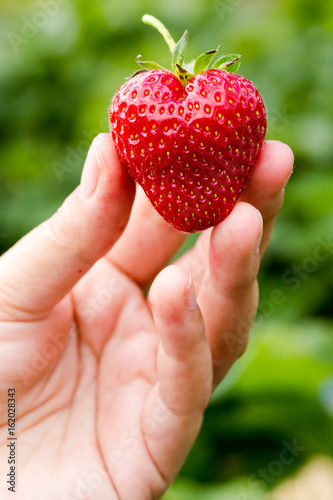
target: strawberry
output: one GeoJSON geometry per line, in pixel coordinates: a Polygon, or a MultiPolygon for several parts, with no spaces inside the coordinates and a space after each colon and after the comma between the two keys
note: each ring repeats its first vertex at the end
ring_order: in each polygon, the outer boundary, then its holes
{"type": "Polygon", "coordinates": [[[166,28],[152,16],[144,15],[143,21],[156,27],[166,39],[172,53],[172,72],[150,61],[142,61],[138,55],[137,61],[142,68],[117,90],[110,107],[110,120],[112,136],[122,162],[128,169],[134,180],[141,185],[153,206],[162,217],[179,230],[186,232],[196,232],[218,224],[231,212],[241,193],[247,185],[265,137],[266,129],[266,113],[262,98],[252,82],[234,73],[239,65],[239,55],[215,57],[218,49],[204,53],[188,65],[184,64],[184,57],[187,41],[187,31],[176,45],[166,28]]]}

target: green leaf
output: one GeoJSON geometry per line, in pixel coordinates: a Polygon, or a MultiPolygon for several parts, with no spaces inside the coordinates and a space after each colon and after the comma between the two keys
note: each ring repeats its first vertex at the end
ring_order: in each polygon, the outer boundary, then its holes
{"type": "Polygon", "coordinates": [[[231,55],[227,55],[223,56],[215,61],[212,67],[214,69],[218,69],[227,70],[231,72],[236,72],[240,64],[239,59],[242,57],[238,54],[229,54],[231,55]]]}
{"type": "Polygon", "coordinates": [[[195,61],[194,59],[190,61],[191,62],[185,63],[183,64],[182,68],[186,69],[190,74],[191,72],[193,76],[194,74],[194,67],[195,61]]]}
{"type": "Polygon", "coordinates": [[[184,59],[188,41],[188,31],[186,30],[183,35],[177,43],[173,51],[172,56],[172,68],[175,73],[177,65],[177,64],[182,67],[184,59]]]}
{"type": "Polygon", "coordinates": [[[218,49],[214,49],[202,54],[195,60],[194,67],[194,74],[198,74],[205,70],[208,66],[218,51],[218,49]]]}
{"type": "Polygon", "coordinates": [[[240,61],[238,58],[235,62],[227,66],[228,67],[220,68],[221,69],[225,69],[230,72],[232,73],[236,73],[238,70],[240,66],[240,61]]]}
{"type": "Polygon", "coordinates": [[[144,73],[148,71],[149,70],[143,69],[141,69],[136,71],[128,77],[125,77],[126,82],[127,81],[142,73],[144,73]]]}
{"type": "Polygon", "coordinates": [[[189,72],[185,69],[180,66],[180,65],[176,63],[176,68],[175,73],[178,77],[183,87],[187,84],[187,83],[193,76],[193,74],[189,72]]]}
{"type": "Polygon", "coordinates": [[[159,69],[164,70],[166,69],[164,68],[157,63],[153,61],[142,61],[139,59],[143,56],[139,55],[138,55],[136,59],[137,64],[143,68],[147,70],[159,69]]]}

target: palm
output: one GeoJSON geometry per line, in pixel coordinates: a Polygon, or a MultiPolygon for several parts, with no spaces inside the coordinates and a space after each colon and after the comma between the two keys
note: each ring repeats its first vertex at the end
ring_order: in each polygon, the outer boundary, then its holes
{"type": "MultiPolygon", "coordinates": [[[[237,332],[240,319],[250,324],[256,309],[257,295],[256,278],[258,259],[252,257],[253,243],[259,230],[253,209],[242,203],[227,220],[224,229],[204,232],[194,250],[181,258],[179,264],[190,271],[194,278],[200,310],[186,310],[183,294],[188,274],[179,268],[165,270],[154,280],[149,304],[142,291],[183,241],[183,236],[155,216],[145,201],[137,197],[126,231],[112,250],[92,267],[64,298],[49,310],[42,305],[45,296],[41,296],[34,311],[25,305],[30,298],[23,295],[22,305],[3,300],[0,335],[4,342],[0,364],[2,387],[2,423],[6,429],[7,388],[14,386],[18,395],[20,478],[22,500],[35,497],[35,491],[47,491],[49,500],[58,499],[88,498],[101,500],[113,498],[122,500],[158,498],[173,479],[196,438],[212,387],[219,382],[245,347],[246,339],[237,340],[235,349],[227,350],[223,333],[237,332]],[[233,272],[225,255],[234,243],[234,225],[243,230],[238,262],[233,272]],[[144,242],[138,236],[146,224],[148,228],[144,242]],[[246,226],[252,221],[253,231],[246,234],[246,226]],[[132,244],[141,241],[141,247],[132,244]]],[[[260,170],[267,170],[266,183],[271,185],[266,198],[250,187],[247,201],[257,205],[267,220],[261,250],[267,246],[274,219],[282,200],[281,183],[291,165],[284,161],[284,171],[272,175],[263,159],[260,170]],[[271,202],[274,197],[275,210],[271,202]]]]}
{"type": "MultiPolygon", "coordinates": [[[[50,477],[41,477],[33,472],[46,461],[54,479],[51,483],[55,498],[61,498],[61,493],[88,490],[94,492],[93,498],[118,498],[114,492],[117,487],[114,475],[125,478],[131,477],[136,470],[140,470],[140,480],[144,486],[162,490],[163,484],[146,444],[141,429],[145,424],[143,412],[146,399],[156,382],[156,358],[158,338],[146,301],[138,286],[131,282],[104,259],[98,263],[73,290],[72,296],[65,299],[41,326],[38,322],[29,325],[24,333],[21,324],[16,326],[18,333],[27,337],[32,332],[34,339],[41,329],[40,343],[35,345],[36,357],[24,359],[26,350],[22,344],[21,362],[7,375],[13,386],[23,385],[24,393],[20,398],[20,414],[24,415],[20,427],[20,454],[22,462],[28,464],[20,473],[20,482],[29,486],[25,493],[31,488],[31,494],[39,488],[47,491],[50,486],[50,477]],[[59,485],[58,477],[63,476],[65,470],[68,477],[66,484],[59,485]],[[43,335],[44,330],[55,333],[52,339],[43,335]],[[69,330],[69,336],[65,347],[65,333],[69,330]],[[96,290],[100,292],[100,300],[96,299],[96,290]],[[31,454],[31,443],[35,448],[31,454]]],[[[133,484],[127,481],[126,487],[120,487],[125,498],[134,498],[133,484]]],[[[163,423],[167,415],[161,406],[158,410],[156,425],[163,423]]]]}
{"type": "MultiPolygon", "coordinates": [[[[125,479],[139,471],[142,490],[153,497],[168,485],[150,451],[142,430],[152,433],[168,419],[168,411],[162,402],[157,401],[156,412],[145,417],[145,403],[157,381],[156,358],[159,340],[147,302],[140,288],[103,258],[75,287],[72,294],[54,309],[45,321],[28,324],[25,330],[21,323],[12,325],[12,334],[17,334],[34,343],[33,356],[24,343],[16,353],[20,361],[7,375],[12,385],[21,390],[20,403],[21,424],[20,457],[26,465],[20,473],[20,482],[29,486],[25,490],[26,498],[39,488],[51,490],[57,500],[63,492],[75,494],[87,490],[94,493],[93,498],[117,498],[119,481],[122,498],[139,498],[138,485],[125,479]],[[44,480],[35,472],[45,460],[54,480],[47,475],[44,480]],[[63,477],[66,470],[67,480],[59,485],[59,477],[63,477]],[[51,334],[45,337],[45,330],[51,334]],[[36,344],[36,333],[39,340],[36,344]]],[[[163,433],[163,427],[156,432],[163,433]]]]}

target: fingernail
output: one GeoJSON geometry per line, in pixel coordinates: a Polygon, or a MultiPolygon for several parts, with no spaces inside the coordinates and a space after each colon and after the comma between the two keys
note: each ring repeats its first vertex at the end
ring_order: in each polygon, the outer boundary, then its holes
{"type": "Polygon", "coordinates": [[[81,192],[84,198],[88,199],[92,196],[96,189],[99,177],[100,171],[100,162],[98,154],[98,140],[99,139],[95,138],[92,143],[86,159],[86,161],[82,172],[80,184],[81,186],[81,192]]]}
{"type": "Polygon", "coordinates": [[[262,239],[263,229],[263,220],[261,215],[260,213],[261,227],[259,237],[256,244],[254,251],[254,255],[255,254],[259,253],[260,244],[262,239]]]}
{"type": "Polygon", "coordinates": [[[184,293],[185,302],[188,309],[193,311],[196,310],[197,306],[196,296],[195,289],[192,278],[191,274],[188,270],[189,278],[189,279],[187,287],[184,293]]]}

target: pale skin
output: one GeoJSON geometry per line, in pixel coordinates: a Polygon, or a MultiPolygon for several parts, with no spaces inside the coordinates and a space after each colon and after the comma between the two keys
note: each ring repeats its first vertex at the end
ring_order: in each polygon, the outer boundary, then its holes
{"type": "MultiPolygon", "coordinates": [[[[87,157],[80,186],[68,197],[56,214],[29,233],[0,258],[0,419],[0,469],[8,472],[7,390],[14,386],[16,393],[17,476],[16,487],[20,500],[41,499],[147,500],[160,498],[177,474],[198,434],[211,393],[245,349],[249,331],[258,303],[257,276],[260,260],[269,242],[275,219],[282,205],[285,185],[292,171],[294,157],[288,146],[276,141],[265,142],[248,188],[228,218],[213,229],[203,232],[194,248],[172,265],[166,265],[184,241],[185,235],[172,228],[157,215],[138,188],[135,197],[135,185],[121,165],[109,134],[101,134],[95,139],[87,157]],[[143,291],[152,283],[147,296],[143,291]]],[[[1,499],[13,498],[2,474],[0,485],[1,499]]]]}

